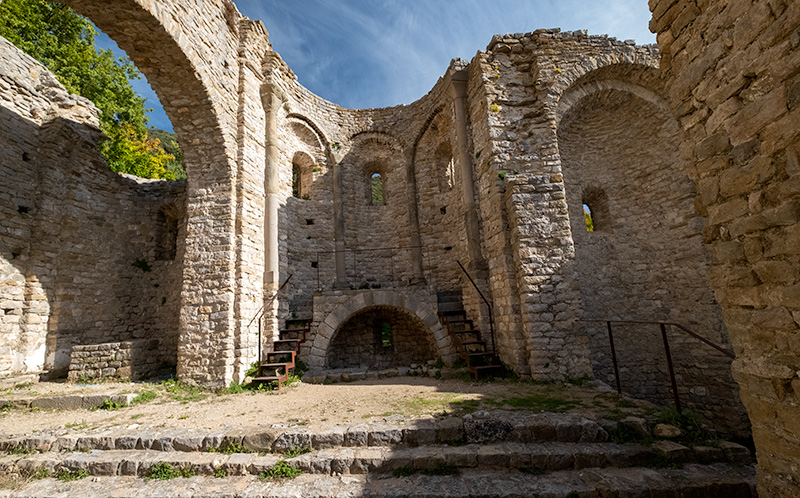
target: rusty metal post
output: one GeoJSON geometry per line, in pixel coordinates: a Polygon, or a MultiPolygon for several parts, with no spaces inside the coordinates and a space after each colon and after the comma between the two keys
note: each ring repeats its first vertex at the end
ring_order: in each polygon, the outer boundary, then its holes
{"type": "Polygon", "coordinates": [[[258,318],[258,365],[257,376],[260,376],[261,372],[262,358],[262,318],[258,318]]]}
{"type": "Polygon", "coordinates": [[[660,326],[663,340],[670,378],[671,382],[675,405],[676,409],[679,414],[683,412],[680,403],[676,380],[672,361],[670,349],[666,329],[666,325],[660,322],[660,326]]]}
{"type": "Polygon", "coordinates": [[[608,334],[610,343],[613,364],[616,383],[618,393],[622,394],[620,377],[619,374],[618,363],[615,349],[615,345],[613,337],[611,322],[609,321],[605,323],[607,323],[608,334]]]}

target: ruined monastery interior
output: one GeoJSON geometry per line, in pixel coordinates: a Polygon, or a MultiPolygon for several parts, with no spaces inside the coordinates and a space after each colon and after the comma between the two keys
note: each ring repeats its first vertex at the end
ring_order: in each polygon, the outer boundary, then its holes
{"type": "Polygon", "coordinates": [[[663,353],[668,339],[681,401],[730,434],[752,434],[757,448],[759,489],[763,496],[791,496],[800,467],[800,3],[787,0],[649,0],[658,46],[554,29],[496,36],[471,61],[453,60],[431,91],[412,104],[380,109],[344,109],[307,91],[271,46],[265,25],[240,15],[231,1],[63,0],[113,38],[151,82],[172,122],[186,159],[187,181],[146,180],[111,172],[99,152],[98,112],[88,100],[69,94],[45,68],[0,38],[0,376],[64,377],[85,368],[90,353],[104,352],[118,363],[90,373],[140,379],[167,368],[184,381],[215,387],[242,381],[252,362],[287,343],[281,331],[301,324],[304,336],[296,351],[314,379],[333,371],[383,372],[433,360],[493,369],[501,364],[524,379],[559,380],[592,377],[615,386],[617,369],[625,393],[667,405],[675,395],[663,353]],[[456,323],[469,322],[476,332],[466,339],[456,323]],[[587,209],[595,227],[586,230],[587,209]],[[608,345],[613,327],[615,357],[608,345]]]}

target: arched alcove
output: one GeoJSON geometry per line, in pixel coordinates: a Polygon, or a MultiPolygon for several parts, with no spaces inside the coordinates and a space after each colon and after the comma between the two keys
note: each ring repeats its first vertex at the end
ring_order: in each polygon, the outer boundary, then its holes
{"type": "Polygon", "coordinates": [[[437,359],[438,352],[432,332],[419,317],[401,308],[393,306],[374,306],[357,311],[344,321],[334,335],[327,351],[326,364],[327,368],[358,368],[383,369],[420,363],[437,359]]]}
{"type": "MultiPolygon", "coordinates": [[[[677,153],[682,134],[664,102],[654,91],[623,81],[592,80],[591,76],[566,93],[559,108],[558,142],[575,251],[577,274],[585,320],[627,320],[680,322],[716,343],[729,344],[720,311],[706,276],[711,261],[702,243],[702,221],[694,209],[696,192],[677,153]],[[584,205],[590,208],[595,231],[587,231],[584,205]]],[[[683,334],[669,332],[677,370],[684,379],[679,387],[683,399],[706,416],[735,431],[741,427],[742,413],[729,370],[730,360],[683,334]]],[[[671,394],[658,325],[633,324],[613,326],[624,392],[664,404],[670,404],[671,394]]],[[[594,373],[600,380],[614,382],[605,323],[583,322],[590,339],[594,373]]]]}

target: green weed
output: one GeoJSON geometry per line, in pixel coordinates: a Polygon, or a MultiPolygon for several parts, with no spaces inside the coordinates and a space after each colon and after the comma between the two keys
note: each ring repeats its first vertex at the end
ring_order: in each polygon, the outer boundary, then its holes
{"type": "Polygon", "coordinates": [[[114,411],[120,409],[123,405],[110,399],[111,398],[106,398],[101,404],[93,408],[95,410],[101,410],[114,411]]]}
{"type": "Polygon", "coordinates": [[[313,451],[313,447],[307,446],[305,447],[298,447],[292,448],[284,453],[285,458],[293,458],[313,451]]]}
{"type": "Polygon", "coordinates": [[[266,469],[259,473],[259,477],[263,479],[273,480],[280,479],[291,479],[303,474],[302,470],[293,467],[281,459],[278,463],[267,469],[266,469]]]}
{"type": "Polygon", "coordinates": [[[189,467],[174,468],[170,463],[157,463],[149,468],[144,475],[146,479],[167,480],[177,478],[187,478],[195,476],[195,471],[189,467]]]}
{"type": "Polygon", "coordinates": [[[87,471],[83,469],[71,470],[63,468],[57,472],[56,477],[59,480],[63,482],[67,482],[79,480],[89,477],[89,475],[87,471]]]}
{"type": "Polygon", "coordinates": [[[214,477],[217,478],[224,478],[228,477],[228,474],[226,470],[220,466],[214,468],[214,477]]]}
{"type": "Polygon", "coordinates": [[[150,402],[155,399],[159,395],[153,390],[148,390],[138,393],[137,396],[131,401],[131,405],[133,405],[150,402]]]}

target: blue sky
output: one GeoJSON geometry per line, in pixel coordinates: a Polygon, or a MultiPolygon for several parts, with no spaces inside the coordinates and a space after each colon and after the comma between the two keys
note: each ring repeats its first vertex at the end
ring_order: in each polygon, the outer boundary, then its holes
{"type": "MultiPolygon", "coordinates": [[[[301,84],[320,96],[348,108],[382,107],[410,103],[426,94],[445,71],[452,58],[472,59],[478,50],[484,50],[494,34],[524,32],[540,28],[560,27],[564,30],[588,29],[590,34],[606,34],[621,39],[634,39],[640,44],[655,43],[655,36],[648,31],[650,14],[645,0],[234,0],[243,15],[264,21],[274,48],[295,72],[301,84]]],[[[148,106],[156,108],[150,115],[150,125],[171,130],[171,126],[156,97],[145,81],[134,82],[134,88],[148,99],[148,106]]],[[[114,45],[105,37],[101,37],[97,44],[106,48],[114,45]]]]}

